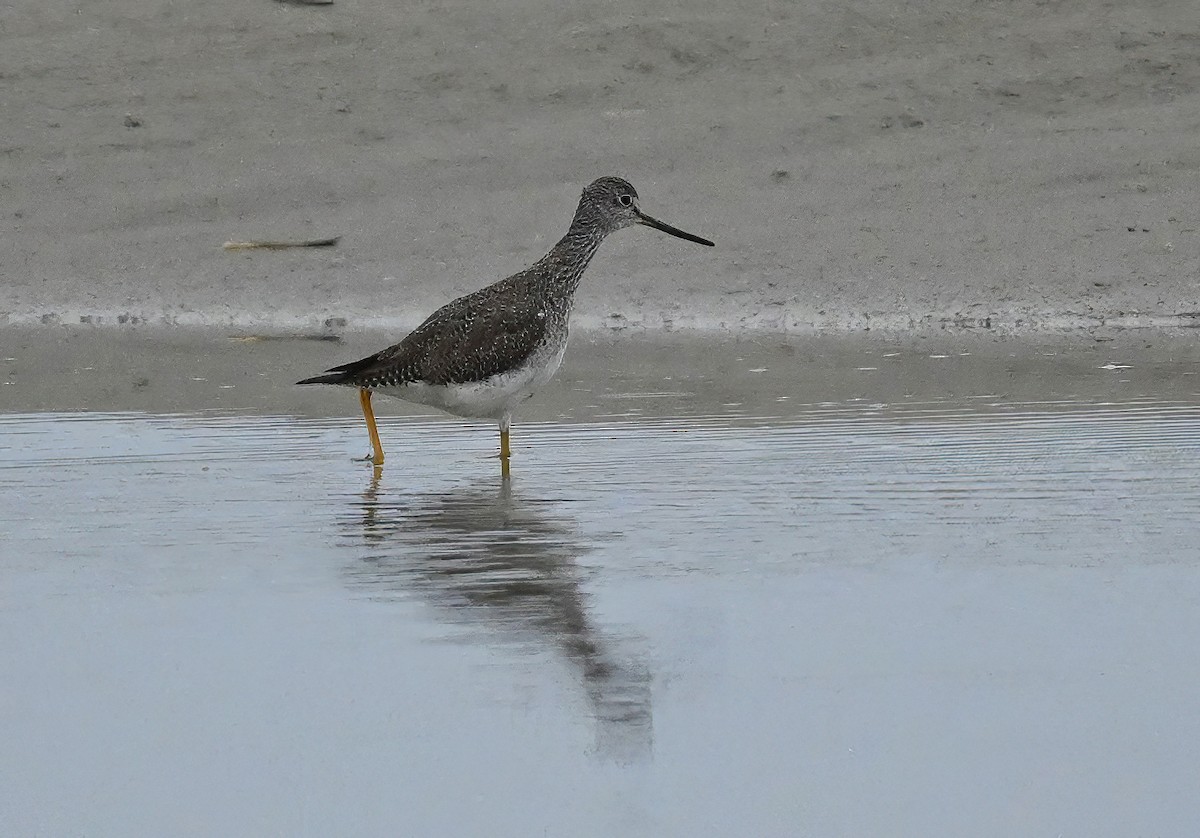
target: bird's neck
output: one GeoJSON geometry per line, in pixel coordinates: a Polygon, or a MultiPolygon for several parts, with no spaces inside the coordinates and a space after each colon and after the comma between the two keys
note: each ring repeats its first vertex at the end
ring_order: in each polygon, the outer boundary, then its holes
{"type": "Polygon", "coordinates": [[[542,268],[542,272],[557,288],[560,292],[573,293],[605,235],[594,228],[573,224],[565,236],[559,240],[546,256],[541,259],[536,267],[542,268]]]}

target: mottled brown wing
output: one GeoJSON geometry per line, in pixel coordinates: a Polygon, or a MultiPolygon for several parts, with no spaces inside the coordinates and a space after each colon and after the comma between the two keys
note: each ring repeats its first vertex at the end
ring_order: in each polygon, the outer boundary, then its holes
{"type": "Polygon", "coordinates": [[[401,342],[356,364],[351,376],[356,386],[394,386],[417,381],[438,385],[479,381],[516,367],[545,339],[548,319],[541,306],[533,305],[522,275],[518,274],[502,282],[455,300],[438,310],[401,342]]]}

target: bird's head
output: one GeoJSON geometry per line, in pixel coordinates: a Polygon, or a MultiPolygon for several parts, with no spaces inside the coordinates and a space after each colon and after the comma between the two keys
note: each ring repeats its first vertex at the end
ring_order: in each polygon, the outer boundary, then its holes
{"type": "Polygon", "coordinates": [[[632,185],[622,178],[610,176],[600,178],[589,184],[583,191],[572,227],[586,228],[605,235],[630,226],[641,225],[651,227],[676,237],[708,246],[713,246],[713,242],[686,232],[653,218],[640,210],[638,194],[632,185]]]}

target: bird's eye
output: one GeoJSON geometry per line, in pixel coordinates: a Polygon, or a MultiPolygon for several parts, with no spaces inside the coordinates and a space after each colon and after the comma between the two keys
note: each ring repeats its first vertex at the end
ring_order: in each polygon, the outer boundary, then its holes
{"type": "Polygon", "coordinates": [[[627,207],[631,206],[633,202],[632,196],[628,194],[622,194],[617,197],[618,203],[622,206],[627,207]]]}

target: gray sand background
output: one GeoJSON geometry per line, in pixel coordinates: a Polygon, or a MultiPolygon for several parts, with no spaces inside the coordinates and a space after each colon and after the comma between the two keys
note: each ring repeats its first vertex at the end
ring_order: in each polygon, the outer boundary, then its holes
{"type": "Polygon", "coordinates": [[[344,0],[319,8],[270,1],[16,0],[0,9],[0,324],[168,324],[330,329],[413,326],[440,303],[527,266],[563,233],[583,184],[600,175],[621,174],[636,184],[647,212],[718,242],[712,252],[644,230],[627,231],[606,244],[580,290],[576,325],[615,329],[953,329],[1110,331],[1127,327],[1186,328],[1200,322],[1196,215],[1200,158],[1200,17],[1193,2],[856,2],[844,3],[632,2],[403,2],[344,0]],[[334,250],[233,253],[220,249],[226,240],[338,235],[344,238],[334,250]]]}

